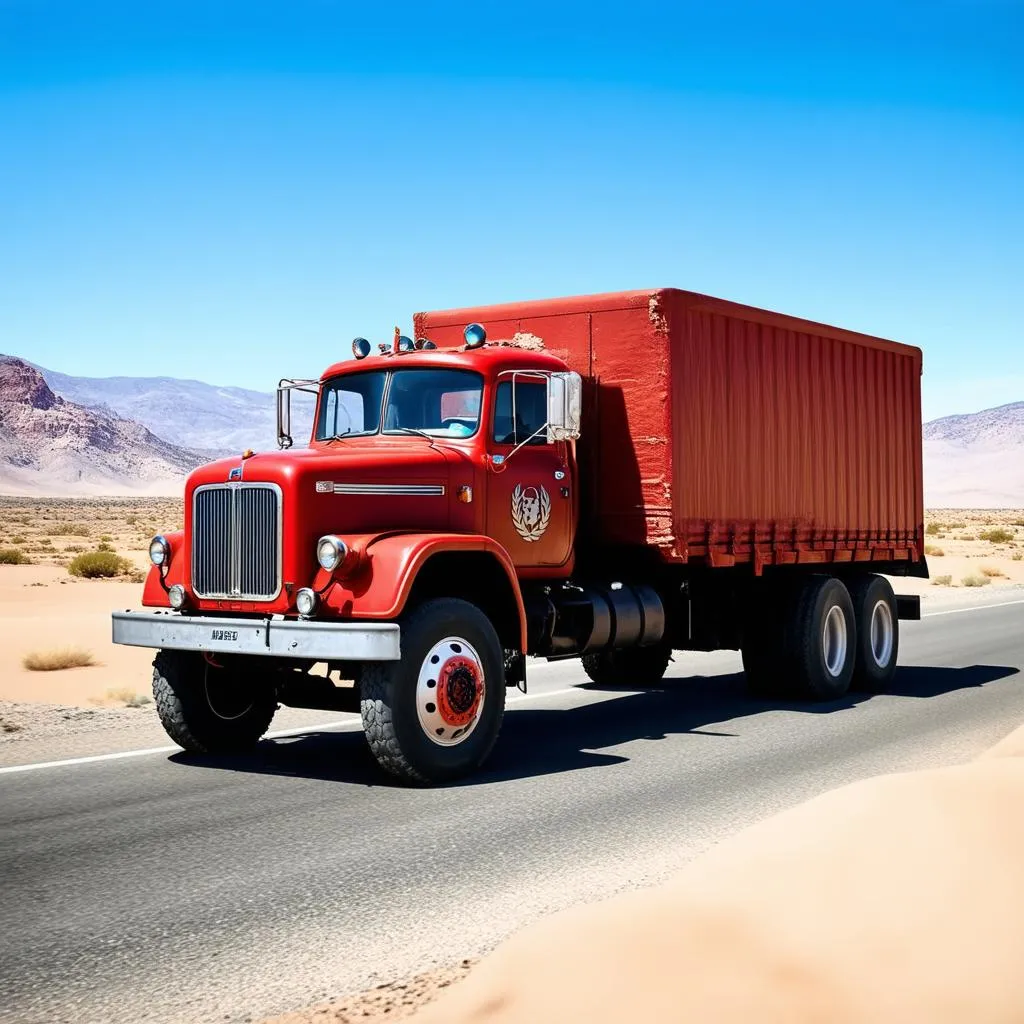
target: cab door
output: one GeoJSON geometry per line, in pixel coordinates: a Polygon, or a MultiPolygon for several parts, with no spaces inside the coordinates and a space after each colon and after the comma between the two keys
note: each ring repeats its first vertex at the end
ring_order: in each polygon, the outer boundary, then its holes
{"type": "Polygon", "coordinates": [[[492,459],[487,475],[487,533],[505,547],[517,569],[564,566],[572,553],[575,499],[568,446],[565,442],[547,443],[544,428],[547,420],[547,383],[543,376],[519,373],[500,379],[497,384],[492,418],[488,425],[490,454],[504,460],[497,466],[492,459]]]}

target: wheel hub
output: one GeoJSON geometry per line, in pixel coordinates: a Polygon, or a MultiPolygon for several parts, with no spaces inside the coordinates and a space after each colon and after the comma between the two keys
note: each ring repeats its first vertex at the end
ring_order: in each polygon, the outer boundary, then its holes
{"type": "Polygon", "coordinates": [[[465,740],[472,732],[479,721],[486,694],[485,676],[479,656],[473,647],[462,638],[450,637],[435,644],[426,654],[418,677],[416,694],[417,714],[422,729],[432,742],[445,746],[455,745],[465,740]]]}
{"type": "Polygon", "coordinates": [[[474,663],[463,657],[457,657],[447,660],[439,674],[437,689],[437,698],[438,710],[445,722],[454,727],[465,726],[473,718],[482,693],[478,676],[478,668],[474,663]]]}

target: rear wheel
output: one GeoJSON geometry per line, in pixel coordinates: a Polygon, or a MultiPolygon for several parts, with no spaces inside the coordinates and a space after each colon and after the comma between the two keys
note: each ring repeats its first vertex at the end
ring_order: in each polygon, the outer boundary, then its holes
{"type": "Polygon", "coordinates": [[[895,598],[890,584],[885,578],[877,575],[868,575],[858,579],[851,585],[850,590],[857,630],[856,661],[852,684],[855,689],[878,692],[887,688],[895,675],[899,645],[899,628],[895,598]]]}
{"type": "Polygon", "coordinates": [[[800,698],[823,701],[836,699],[844,695],[850,687],[856,658],[857,626],[850,594],[840,580],[831,577],[815,575],[806,581],[791,608],[786,632],[785,661],[793,694],[800,698]]]}
{"type": "Polygon", "coordinates": [[[581,660],[586,673],[593,682],[602,685],[645,686],[657,684],[664,676],[671,658],[671,649],[666,643],[651,646],[626,648],[605,652],[584,655],[581,660]]]}
{"type": "Polygon", "coordinates": [[[505,707],[504,651],[489,618],[475,605],[460,599],[441,598],[428,601],[403,618],[401,639],[402,657],[399,661],[366,663],[361,674],[361,708],[364,731],[372,753],[384,769],[406,781],[425,783],[445,782],[470,773],[481,765],[497,740],[505,707]]]}
{"type": "Polygon", "coordinates": [[[205,754],[234,753],[252,749],[267,730],[277,708],[276,696],[272,687],[236,666],[220,667],[211,664],[198,653],[168,650],[157,653],[153,666],[153,693],[159,718],[169,737],[187,751],[205,754]]]}

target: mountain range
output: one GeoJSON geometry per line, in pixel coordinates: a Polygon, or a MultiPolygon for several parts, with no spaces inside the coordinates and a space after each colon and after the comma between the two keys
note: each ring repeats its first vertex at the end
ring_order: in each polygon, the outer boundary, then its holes
{"type": "MultiPolygon", "coordinates": [[[[248,448],[259,450],[276,446],[276,414],[274,393],[213,385],[193,380],[159,377],[148,378],[128,377],[93,378],[73,376],[36,366],[52,391],[70,401],[91,408],[104,409],[140,423],[171,443],[189,448],[227,454],[241,452],[248,448]]],[[[293,434],[296,438],[308,436],[312,418],[312,397],[301,393],[292,393],[293,434]]]]}
{"type": "MultiPolygon", "coordinates": [[[[80,378],[0,355],[0,492],[78,494],[179,493],[183,476],[196,465],[220,455],[271,448],[276,444],[275,394],[167,377],[80,378]]],[[[972,413],[943,417],[923,425],[925,502],[927,507],[1024,507],[1024,401],[972,413]]],[[[293,393],[293,435],[299,445],[309,434],[313,411],[312,395],[293,393]]]]}
{"type": "Polygon", "coordinates": [[[1024,402],[1015,402],[975,413],[948,416],[928,422],[923,428],[925,504],[929,508],[1024,508],[1024,402]]]}
{"type": "Polygon", "coordinates": [[[130,492],[153,494],[178,493],[183,475],[210,458],[211,453],[187,449],[158,437],[140,423],[121,417],[108,409],[87,407],[56,395],[36,368],[18,359],[0,358],[0,486],[6,493],[25,494],[54,493],[67,495],[108,494],[130,492]]]}

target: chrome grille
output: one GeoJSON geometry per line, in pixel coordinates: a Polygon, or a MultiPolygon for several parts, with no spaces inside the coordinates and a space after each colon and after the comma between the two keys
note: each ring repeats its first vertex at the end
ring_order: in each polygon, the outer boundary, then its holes
{"type": "Polygon", "coordinates": [[[281,491],[275,484],[225,484],[201,486],[194,492],[192,526],[192,581],[194,591],[198,597],[270,600],[278,595],[281,584],[281,491]]]}

